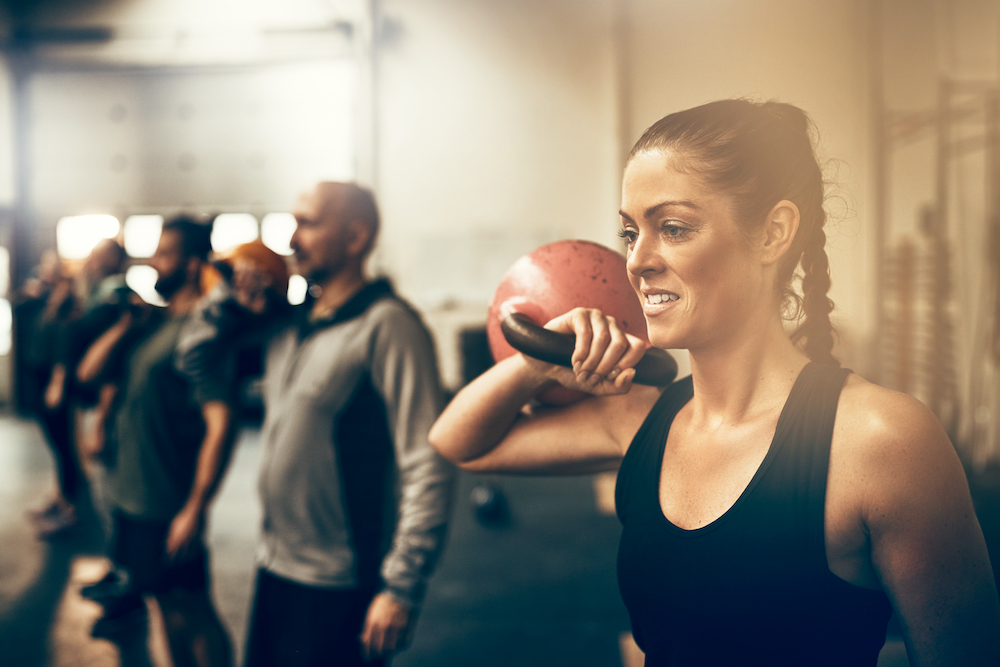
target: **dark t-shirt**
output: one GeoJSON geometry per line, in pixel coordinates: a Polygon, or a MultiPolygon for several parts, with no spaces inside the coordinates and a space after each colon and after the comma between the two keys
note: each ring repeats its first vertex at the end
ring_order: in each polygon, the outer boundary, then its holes
{"type": "Polygon", "coordinates": [[[172,317],[162,311],[157,311],[131,342],[125,341],[123,373],[114,424],[116,456],[111,472],[111,499],[120,510],[135,517],[164,520],[173,517],[186,501],[192,485],[199,450],[205,433],[201,404],[211,401],[234,402],[232,372],[219,376],[214,380],[207,378],[196,386],[174,367],[174,353],[179,335],[187,316],[172,317]]]}
{"type": "Polygon", "coordinates": [[[876,665],[891,609],[885,593],[851,585],[830,572],[826,557],[824,521],[826,484],[833,425],[841,388],[849,370],[809,363],[798,377],[780,415],[769,451],[747,488],[730,509],[710,524],[688,531],[666,520],[659,503],[659,482],[665,444],[673,417],[694,396],[690,377],[668,387],[634,438],[620,469],[616,492],[618,513],[623,525],[618,564],[619,587],[631,618],[636,642],[646,653],[646,666],[762,665],[802,665],[817,666],[876,665]]]}

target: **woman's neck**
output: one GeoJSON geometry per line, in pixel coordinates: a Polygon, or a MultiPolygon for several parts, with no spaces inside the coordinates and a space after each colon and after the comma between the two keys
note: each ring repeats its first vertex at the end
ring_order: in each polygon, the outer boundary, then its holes
{"type": "Polygon", "coordinates": [[[764,412],[779,409],[784,403],[799,373],[808,362],[808,358],[792,344],[783,328],[780,317],[775,317],[762,326],[744,331],[722,342],[690,351],[694,397],[692,404],[695,419],[708,424],[737,424],[754,418],[764,412]]]}

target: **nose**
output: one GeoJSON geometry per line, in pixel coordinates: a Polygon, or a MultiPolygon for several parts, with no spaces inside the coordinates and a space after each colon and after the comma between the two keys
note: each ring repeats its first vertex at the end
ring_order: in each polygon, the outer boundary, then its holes
{"type": "Polygon", "coordinates": [[[300,248],[299,243],[299,227],[297,223],[289,240],[289,248],[294,252],[298,252],[300,248]]]}
{"type": "Polygon", "coordinates": [[[655,237],[640,233],[627,254],[626,267],[630,274],[637,277],[658,273],[664,270],[665,264],[658,250],[655,237]]]}

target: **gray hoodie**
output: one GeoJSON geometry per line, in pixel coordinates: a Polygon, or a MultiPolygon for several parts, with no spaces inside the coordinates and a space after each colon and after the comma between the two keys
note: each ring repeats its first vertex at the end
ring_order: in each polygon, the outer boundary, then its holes
{"type": "MultiPolygon", "coordinates": [[[[381,589],[409,605],[419,605],[444,542],[454,483],[454,468],[434,451],[426,437],[443,404],[433,343],[418,315],[395,295],[387,282],[379,280],[368,285],[328,319],[309,323],[303,306],[288,325],[274,327],[267,340],[263,393],[265,414],[259,490],[263,508],[262,532],[256,555],[259,566],[280,577],[312,587],[381,589]]],[[[210,371],[210,361],[242,326],[231,321],[239,317],[237,309],[221,307],[224,289],[202,302],[178,346],[178,367],[192,375],[210,371]]]]}

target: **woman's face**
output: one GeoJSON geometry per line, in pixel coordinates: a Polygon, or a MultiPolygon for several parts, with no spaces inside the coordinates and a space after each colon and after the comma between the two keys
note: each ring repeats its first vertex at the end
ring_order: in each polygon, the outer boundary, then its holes
{"type": "Polygon", "coordinates": [[[734,220],[730,196],[709,189],[697,176],[677,171],[670,152],[652,151],[635,155],[624,172],[621,217],[621,234],[628,244],[627,265],[630,281],[643,306],[650,341],[657,347],[695,349],[729,340],[759,312],[768,309],[773,293],[765,284],[765,273],[760,261],[756,262],[749,242],[734,220]]]}

